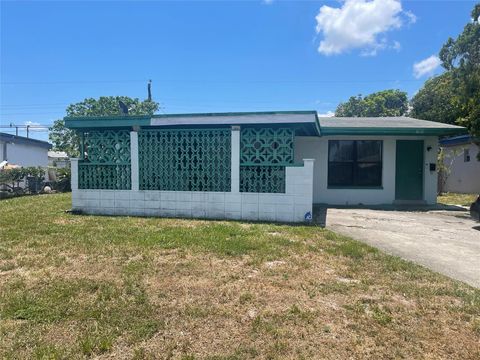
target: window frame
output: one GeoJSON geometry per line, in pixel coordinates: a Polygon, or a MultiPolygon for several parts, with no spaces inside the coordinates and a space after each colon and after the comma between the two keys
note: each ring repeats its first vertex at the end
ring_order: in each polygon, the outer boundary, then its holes
{"type": "Polygon", "coordinates": [[[384,140],[372,139],[329,139],[327,144],[328,148],[327,161],[327,188],[330,189],[383,189],[383,179],[384,145],[384,140]],[[380,181],[379,185],[359,185],[358,182],[357,172],[358,164],[380,164],[380,181]],[[330,165],[335,163],[339,164],[343,164],[347,163],[352,165],[352,183],[347,185],[335,185],[331,184],[330,175],[330,165]],[[348,141],[353,142],[353,146],[352,161],[330,161],[330,153],[331,149],[330,144],[334,141],[340,142],[343,141],[348,141]],[[374,141],[380,143],[380,161],[358,161],[358,150],[357,143],[362,141],[374,141]]]}

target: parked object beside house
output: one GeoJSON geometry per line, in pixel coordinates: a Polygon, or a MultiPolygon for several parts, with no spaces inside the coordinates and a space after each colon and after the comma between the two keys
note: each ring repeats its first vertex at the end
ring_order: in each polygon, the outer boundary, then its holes
{"type": "Polygon", "coordinates": [[[0,132],[0,161],[8,161],[8,163],[18,165],[24,167],[48,167],[48,151],[53,146],[48,142],[0,132]]]}
{"type": "Polygon", "coordinates": [[[444,151],[443,159],[445,171],[441,175],[443,178],[441,182],[442,191],[446,192],[467,193],[480,193],[480,161],[477,160],[477,155],[480,151],[480,147],[470,135],[461,135],[440,140],[440,145],[444,151]]]}
{"type": "Polygon", "coordinates": [[[316,111],[229,113],[101,117],[66,117],[65,123],[67,127],[78,131],[82,141],[80,152],[85,157],[71,160],[72,172],[72,208],[86,213],[104,214],[214,218],[298,222],[311,220],[313,203],[320,203],[340,205],[409,203],[418,204],[436,204],[437,176],[436,162],[439,136],[465,133],[463,127],[402,117],[388,118],[318,118],[316,111]]]}

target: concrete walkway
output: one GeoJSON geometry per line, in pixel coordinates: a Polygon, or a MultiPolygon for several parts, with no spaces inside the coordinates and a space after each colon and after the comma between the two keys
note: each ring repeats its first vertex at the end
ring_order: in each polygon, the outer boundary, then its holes
{"type": "Polygon", "coordinates": [[[463,281],[480,289],[480,224],[473,221],[466,211],[451,211],[441,210],[419,211],[398,211],[363,209],[336,209],[328,208],[326,216],[326,227],[336,232],[349,236],[390,253],[415,262],[452,278],[463,281]]]}

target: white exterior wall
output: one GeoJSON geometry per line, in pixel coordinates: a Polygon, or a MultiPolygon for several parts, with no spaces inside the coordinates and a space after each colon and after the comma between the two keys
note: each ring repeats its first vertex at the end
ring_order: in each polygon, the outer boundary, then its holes
{"type": "Polygon", "coordinates": [[[72,210],[79,210],[85,213],[93,214],[145,216],[179,217],[255,220],[290,222],[300,222],[305,221],[305,214],[312,211],[313,179],[313,160],[305,160],[304,167],[286,167],[286,194],[254,193],[209,192],[183,191],[144,191],[122,190],[88,190],[78,189],[78,183],[73,181],[76,177],[78,164],[77,159],[72,159],[72,210]]]}
{"type": "MultiPolygon", "coordinates": [[[[7,150],[6,159],[9,163],[18,165],[24,167],[37,166],[44,167],[48,167],[48,150],[49,149],[25,144],[21,144],[11,143],[7,142],[7,150]]],[[[5,157],[3,153],[4,146],[4,142],[0,142],[0,161],[2,161],[5,157]]]]}
{"type": "Polygon", "coordinates": [[[304,222],[307,215],[312,216],[313,192],[313,180],[314,160],[310,159],[303,160],[303,166],[286,167],[286,193],[239,193],[240,155],[240,129],[235,127],[232,130],[232,149],[231,192],[164,191],[138,190],[138,154],[138,134],[131,132],[132,190],[94,190],[78,189],[78,159],[71,159],[72,199],[72,209],[89,214],[148,216],[251,220],[289,222],[304,222]]]}
{"type": "Polygon", "coordinates": [[[480,193],[480,161],[478,161],[476,157],[480,149],[477,145],[472,143],[470,144],[446,147],[444,149],[446,153],[445,164],[448,167],[451,161],[450,173],[447,177],[444,190],[448,192],[467,193],[480,193]],[[464,150],[465,148],[469,149],[470,157],[470,162],[464,162],[464,150]]]}
{"type": "Polygon", "coordinates": [[[381,137],[375,136],[326,136],[324,137],[296,137],[295,154],[297,160],[305,157],[315,159],[314,170],[313,202],[335,205],[355,205],[362,204],[367,205],[392,204],[395,200],[395,178],[396,156],[396,140],[424,140],[424,201],[428,204],[435,204],[437,193],[437,171],[429,171],[429,163],[437,163],[438,137],[401,137],[385,136],[381,137]],[[383,140],[383,154],[382,187],[378,189],[328,189],[328,140],[368,140],[383,140]],[[430,145],[431,151],[426,150],[430,145]]]}

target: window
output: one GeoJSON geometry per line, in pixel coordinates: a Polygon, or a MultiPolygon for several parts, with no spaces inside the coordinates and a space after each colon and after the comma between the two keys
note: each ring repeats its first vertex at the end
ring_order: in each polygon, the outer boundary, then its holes
{"type": "Polygon", "coordinates": [[[470,162],[470,156],[469,149],[464,149],[464,162],[470,162]]]}
{"type": "Polygon", "coordinates": [[[347,186],[364,187],[378,187],[382,185],[382,141],[372,140],[329,140],[328,171],[328,186],[349,187],[347,186]]]}

